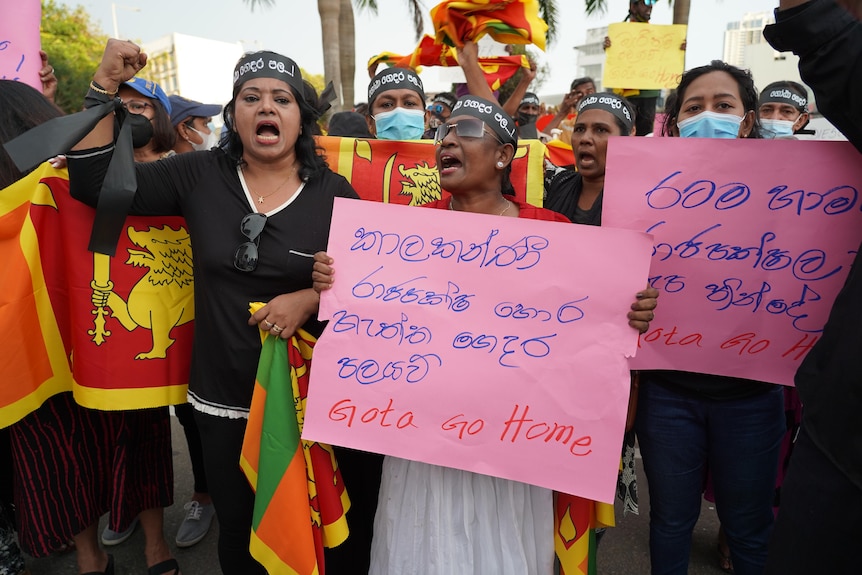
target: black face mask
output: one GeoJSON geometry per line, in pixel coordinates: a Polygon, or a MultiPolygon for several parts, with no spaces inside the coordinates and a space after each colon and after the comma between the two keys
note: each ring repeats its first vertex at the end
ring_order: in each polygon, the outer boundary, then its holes
{"type": "Polygon", "coordinates": [[[517,121],[519,126],[525,126],[534,123],[537,119],[538,115],[522,113],[520,111],[517,116],[517,121]]]}
{"type": "Polygon", "coordinates": [[[154,134],[154,130],[151,121],[141,114],[126,114],[126,121],[130,125],[134,148],[141,148],[150,142],[154,134]]]}

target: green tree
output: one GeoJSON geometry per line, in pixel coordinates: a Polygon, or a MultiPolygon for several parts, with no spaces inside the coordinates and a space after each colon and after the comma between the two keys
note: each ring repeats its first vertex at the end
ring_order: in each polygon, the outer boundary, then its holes
{"type": "Polygon", "coordinates": [[[80,111],[83,99],[94,71],[98,66],[108,38],[93,21],[81,5],[74,8],[59,4],[54,0],[42,0],[41,41],[42,49],[48,54],[50,65],[54,67],[55,73],[58,79],[58,88],[55,100],[56,104],[67,113],[80,111]]]}

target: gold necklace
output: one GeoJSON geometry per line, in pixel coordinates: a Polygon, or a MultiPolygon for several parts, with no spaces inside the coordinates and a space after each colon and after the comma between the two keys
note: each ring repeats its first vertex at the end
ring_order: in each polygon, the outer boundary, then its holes
{"type": "MultiPolygon", "coordinates": [[[[498,215],[498,216],[502,216],[504,214],[509,210],[512,205],[512,202],[505,198],[503,198],[504,202],[505,202],[506,206],[498,215]]],[[[461,211],[459,210],[455,210],[453,206],[453,199],[451,198],[448,206],[449,210],[456,211],[461,211]]]]}
{"type": "Polygon", "coordinates": [[[258,203],[261,204],[263,203],[265,199],[273,195],[279,191],[292,177],[296,170],[296,166],[295,163],[293,168],[286,179],[272,192],[266,195],[261,195],[257,194],[258,198],[258,203]]]}

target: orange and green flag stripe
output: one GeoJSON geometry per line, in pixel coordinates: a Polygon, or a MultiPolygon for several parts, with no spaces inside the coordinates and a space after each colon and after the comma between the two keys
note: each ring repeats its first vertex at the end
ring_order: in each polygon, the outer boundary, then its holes
{"type": "Polygon", "coordinates": [[[250,546],[251,554],[273,575],[324,575],[323,548],[337,546],[348,537],[346,514],[350,504],[331,446],[302,440],[301,435],[311,360],[315,338],[306,332],[300,330],[288,340],[268,335],[263,342],[254,394],[240,464],[256,492],[250,546]]]}

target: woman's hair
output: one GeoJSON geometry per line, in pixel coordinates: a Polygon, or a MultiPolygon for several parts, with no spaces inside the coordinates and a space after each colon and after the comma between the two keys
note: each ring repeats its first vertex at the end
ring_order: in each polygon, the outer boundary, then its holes
{"type": "Polygon", "coordinates": [[[713,72],[725,72],[734,78],[738,84],[741,100],[745,113],[754,112],[754,125],[746,138],[761,138],[760,129],[760,123],[757,115],[759,94],[754,84],[753,78],[748,70],[744,70],[719,60],[713,60],[710,64],[690,69],[684,73],[676,90],[671,93],[665,105],[666,115],[662,129],[662,135],[672,135],[672,129],[676,125],[686,91],[692,82],[703,75],[713,72]]]}
{"type": "Polygon", "coordinates": [[[502,172],[501,189],[502,194],[506,195],[515,196],[516,194],[514,187],[511,180],[512,165],[514,161],[514,154],[512,159],[502,172]]]}
{"type": "Polygon", "coordinates": [[[17,168],[2,146],[16,137],[46,121],[63,115],[62,111],[47,100],[43,95],[33,88],[21,82],[9,80],[0,80],[0,189],[7,187],[24,175],[17,168]]]}
{"type": "MultiPolygon", "coordinates": [[[[301,129],[295,145],[295,153],[302,166],[299,171],[300,178],[307,181],[329,167],[322,154],[323,149],[318,145],[314,137],[322,132],[317,121],[321,115],[321,107],[329,105],[320,103],[317,93],[311,84],[303,80],[303,94],[296,95],[294,87],[287,85],[300,109],[301,119],[301,129]]],[[[236,96],[224,107],[223,115],[224,123],[223,131],[228,135],[222,138],[220,145],[227,155],[231,159],[238,165],[243,164],[243,145],[236,130],[234,115],[236,96]]],[[[239,86],[235,91],[238,95],[240,90],[239,86]]]]}
{"type": "Polygon", "coordinates": [[[176,143],[177,133],[170,120],[170,115],[160,101],[154,98],[147,98],[153,106],[154,110],[154,114],[151,122],[153,126],[153,136],[151,140],[153,147],[153,151],[158,154],[163,154],[173,149],[176,143]]]}

